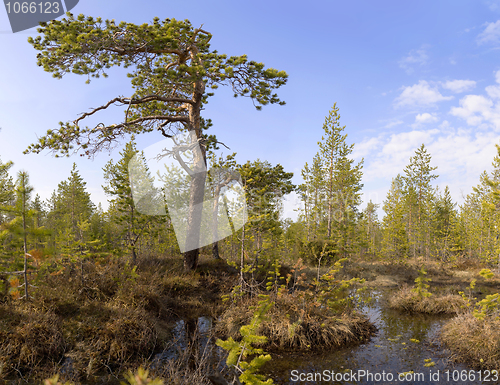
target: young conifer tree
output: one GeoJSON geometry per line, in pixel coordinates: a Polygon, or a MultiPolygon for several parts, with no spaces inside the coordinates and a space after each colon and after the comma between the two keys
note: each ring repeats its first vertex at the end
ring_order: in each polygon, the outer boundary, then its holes
{"type": "Polygon", "coordinates": [[[423,143],[415,152],[414,156],[410,158],[410,163],[404,170],[404,174],[403,178],[405,185],[404,195],[405,195],[408,224],[407,232],[412,254],[414,257],[418,254],[428,257],[430,252],[431,218],[430,214],[433,200],[433,189],[431,182],[439,176],[431,173],[438,167],[431,167],[431,157],[423,143]]]}
{"type": "Polygon", "coordinates": [[[361,190],[363,186],[361,182],[362,174],[363,160],[355,164],[350,157],[353,151],[354,144],[348,145],[346,142],[347,134],[342,134],[346,126],[340,126],[340,119],[339,110],[335,103],[327,116],[323,125],[324,135],[318,144],[320,149],[319,154],[324,170],[324,186],[327,214],[327,239],[334,239],[340,251],[346,256],[348,252],[354,249],[354,228],[357,218],[357,208],[361,202],[361,190]]]}
{"type": "Polygon", "coordinates": [[[402,178],[399,174],[391,181],[391,187],[383,204],[383,208],[385,215],[382,221],[382,255],[392,259],[399,259],[407,255],[408,241],[406,227],[406,221],[405,204],[403,187],[404,183],[402,178]]]}
{"type": "MultiPolygon", "coordinates": [[[[11,161],[4,163],[0,160],[0,209],[5,206],[11,204],[13,199],[14,193],[14,186],[12,178],[9,174],[9,170],[13,165],[11,161]]],[[[3,218],[0,210],[0,225],[3,218]]]]}
{"type": "Polygon", "coordinates": [[[474,256],[489,260],[497,260],[500,253],[500,241],[497,237],[500,233],[500,195],[499,191],[500,181],[499,177],[500,173],[500,150],[498,155],[494,157],[493,164],[493,169],[490,174],[485,171],[480,175],[480,182],[477,186],[473,188],[473,192],[467,195],[465,202],[461,205],[458,224],[459,229],[458,236],[463,248],[469,256],[474,256]]]}
{"type": "MultiPolygon", "coordinates": [[[[14,204],[4,208],[12,219],[2,225],[4,229],[0,235],[0,238],[8,238],[12,255],[16,258],[19,254],[23,254],[23,270],[16,273],[22,273],[24,280],[24,298],[29,301],[28,280],[28,236],[34,236],[39,235],[33,226],[29,226],[30,219],[37,214],[35,211],[30,209],[31,201],[31,195],[33,188],[29,183],[29,177],[27,172],[23,171],[19,171],[17,177],[14,190],[15,194],[14,204]]],[[[16,268],[22,263],[13,263],[16,268]]]]}
{"type": "Polygon", "coordinates": [[[432,236],[437,253],[442,260],[447,260],[454,252],[456,248],[456,238],[457,220],[456,203],[453,202],[450,191],[448,186],[446,186],[443,195],[436,196],[433,205],[432,214],[433,218],[432,225],[432,236]]]}
{"type": "Polygon", "coordinates": [[[323,167],[321,157],[317,153],[313,159],[311,167],[306,163],[302,171],[302,176],[304,183],[300,186],[301,198],[304,203],[304,218],[306,222],[306,226],[307,230],[306,235],[306,241],[316,240],[319,236],[320,229],[323,222],[325,210],[325,203],[324,199],[325,195],[323,167]]]}
{"type": "Polygon", "coordinates": [[[295,187],[291,181],[293,173],[285,172],[283,166],[279,164],[272,166],[269,162],[257,160],[252,162],[249,161],[244,164],[236,168],[240,174],[245,188],[247,201],[248,225],[247,227],[252,236],[256,253],[256,263],[266,240],[266,235],[269,235],[271,239],[276,239],[281,230],[281,225],[279,219],[282,199],[284,195],[293,191],[295,187]]]}
{"type": "Polygon", "coordinates": [[[139,153],[136,147],[135,141],[131,140],[120,153],[121,157],[119,161],[115,163],[111,160],[104,166],[104,177],[107,183],[103,188],[106,194],[113,198],[110,201],[114,215],[112,215],[112,220],[118,225],[121,236],[124,237],[127,247],[130,251],[132,259],[132,264],[136,264],[137,254],[137,246],[141,238],[151,229],[150,224],[159,220],[157,216],[144,215],[134,202],[133,187],[136,192],[143,189],[148,190],[149,193],[154,193],[153,188],[153,179],[147,168],[144,156],[137,157],[141,164],[137,164],[130,161],[139,153]],[[141,172],[135,172],[134,186],[132,187],[129,172],[129,167],[143,167],[143,170],[135,170],[141,172]]]}
{"type": "Polygon", "coordinates": [[[82,244],[89,240],[89,231],[88,227],[84,226],[85,221],[89,221],[96,207],[91,200],[90,195],[86,189],[86,183],[81,176],[74,162],[70,175],[67,180],[60,182],[56,193],[53,197],[52,207],[47,219],[52,226],[51,230],[55,233],[55,239],[58,249],[66,254],[71,255],[80,254],[81,250],[82,244]],[[87,230],[82,230],[83,225],[87,230]]]}

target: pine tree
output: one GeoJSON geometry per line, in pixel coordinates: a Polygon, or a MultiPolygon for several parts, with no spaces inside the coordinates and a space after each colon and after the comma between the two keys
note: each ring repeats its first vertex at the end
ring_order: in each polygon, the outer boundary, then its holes
{"type": "Polygon", "coordinates": [[[4,163],[0,160],[0,225],[7,219],[6,214],[2,209],[12,204],[14,197],[14,184],[12,178],[9,174],[9,170],[13,165],[11,161],[4,163]]]}
{"type": "Polygon", "coordinates": [[[319,152],[315,155],[311,168],[307,163],[302,171],[302,175],[304,182],[299,189],[301,198],[304,203],[304,220],[306,221],[307,235],[305,242],[302,246],[307,252],[309,257],[327,249],[329,255],[338,254],[346,255],[357,250],[359,246],[358,222],[361,217],[358,207],[361,202],[361,190],[363,186],[361,182],[362,175],[363,159],[356,164],[350,157],[353,151],[354,144],[348,145],[346,142],[347,134],[342,134],[346,126],[341,127],[339,123],[340,119],[339,111],[335,103],[327,116],[323,125],[324,133],[319,144],[319,152]]]}
{"type": "Polygon", "coordinates": [[[74,162],[70,176],[67,180],[60,182],[57,190],[52,196],[48,203],[49,207],[49,211],[47,215],[47,222],[54,234],[53,242],[53,246],[57,246],[57,249],[68,255],[79,255],[82,250],[82,242],[87,242],[89,235],[87,231],[82,231],[82,225],[87,221],[89,221],[95,209],[95,207],[91,200],[90,194],[86,190],[86,183],[80,175],[74,162]]]}
{"type": "Polygon", "coordinates": [[[432,236],[437,252],[442,260],[448,260],[450,255],[456,251],[456,239],[457,217],[457,213],[455,208],[456,204],[452,200],[449,188],[450,187],[446,186],[443,195],[437,196],[433,205],[433,227],[432,236]]]}
{"type": "Polygon", "coordinates": [[[29,177],[26,171],[20,171],[17,176],[15,187],[15,200],[12,206],[5,207],[5,210],[11,215],[12,219],[8,222],[4,223],[3,227],[4,229],[0,235],[0,238],[9,238],[9,246],[12,256],[16,257],[23,254],[23,262],[12,265],[16,270],[23,265],[23,270],[19,272],[24,278],[24,298],[29,301],[28,262],[28,236],[36,237],[37,235],[41,235],[40,229],[36,229],[32,226],[29,226],[30,219],[37,214],[34,210],[30,209],[31,203],[31,195],[33,188],[29,183],[29,177]]]}
{"type": "Polygon", "coordinates": [[[132,264],[136,264],[137,256],[137,250],[140,239],[151,230],[149,223],[158,220],[158,216],[153,216],[143,214],[157,207],[151,207],[162,203],[154,201],[157,193],[153,185],[153,178],[150,174],[145,162],[144,156],[137,151],[134,139],[132,139],[120,153],[121,157],[119,161],[115,164],[111,159],[104,168],[104,177],[107,183],[103,188],[106,194],[112,197],[110,204],[115,215],[112,216],[112,220],[118,225],[121,237],[124,237],[126,245],[131,254],[132,260],[132,264]],[[133,181],[132,185],[129,173],[129,167],[132,167],[133,181]],[[136,197],[142,197],[142,200],[134,201],[134,194],[136,197]]]}
{"type": "Polygon", "coordinates": [[[341,127],[339,123],[340,116],[335,103],[325,120],[323,125],[324,135],[319,143],[319,154],[323,166],[324,186],[327,214],[327,232],[326,236],[329,240],[333,238],[339,249],[344,255],[353,250],[355,237],[354,228],[358,214],[357,207],[361,202],[361,190],[363,186],[361,183],[363,160],[354,165],[354,160],[349,158],[352,153],[354,144],[346,145],[347,134],[341,135],[346,126],[341,127]]]}
{"type": "MultiPolygon", "coordinates": [[[[212,254],[215,259],[220,259],[219,248],[219,229],[220,223],[219,218],[221,209],[224,211],[221,207],[221,196],[224,201],[222,206],[224,206],[226,197],[224,195],[225,191],[235,182],[241,182],[241,176],[235,169],[237,166],[235,159],[236,153],[231,154],[225,158],[220,157],[216,159],[215,154],[211,153],[209,178],[213,201],[212,210],[212,221],[211,225],[212,235],[212,254]]],[[[231,228],[227,229],[225,233],[230,233],[234,232],[234,225],[231,218],[225,213],[231,228]]]]}
{"type": "Polygon", "coordinates": [[[399,175],[391,181],[391,187],[383,204],[383,208],[385,215],[383,219],[382,254],[392,259],[399,259],[406,256],[408,251],[408,238],[406,228],[405,199],[404,196],[404,182],[402,177],[399,175]]]}
{"type": "MultiPolygon", "coordinates": [[[[43,230],[45,227],[45,222],[46,214],[42,200],[37,193],[34,199],[31,204],[31,208],[35,213],[32,219],[32,226],[35,231],[39,230],[43,230]]],[[[46,232],[35,237],[33,247],[38,250],[44,246],[45,237],[49,234],[46,232]]]]}
{"type": "Polygon", "coordinates": [[[483,202],[483,205],[485,213],[488,217],[489,230],[488,234],[492,251],[492,259],[498,254],[498,265],[500,269],[500,240],[499,242],[500,234],[500,146],[496,144],[497,154],[494,158],[492,163],[493,169],[490,176],[486,178],[485,182],[490,189],[489,195],[487,201],[483,202]]]}
{"type": "Polygon", "coordinates": [[[438,176],[431,173],[437,168],[430,165],[431,157],[425,148],[423,143],[415,152],[414,156],[410,158],[410,163],[404,170],[405,175],[403,177],[405,184],[406,209],[408,217],[408,226],[407,230],[410,245],[414,258],[417,254],[424,254],[427,258],[430,253],[430,244],[431,228],[430,219],[431,205],[433,198],[433,190],[430,182],[438,176]]]}
{"type": "Polygon", "coordinates": [[[470,257],[479,257],[489,261],[494,261],[500,258],[500,246],[498,236],[500,232],[500,181],[499,177],[500,173],[500,147],[497,146],[499,153],[493,160],[493,170],[489,175],[485,170],[480,176],[480,182],[466,198],[464,203],[461,207],[459,218],[460,235],[466,251],[470,257]]]}
{"type": "Polygon", "coordinates": [[[199,240],[202,220],[202,207],[196,203],[204,199],[206,175],[206,149],[217,139],[203,131],[210,126],[201,116],[203,108],[213,94],[209,89],[215,89],[222,85],[231,86],[234,96],[246,96],[251,98],[258,110],[269,104],[284,104],[273,91],[286,83],[288,75],[283,71],[270,68],[264,68],[264,64],[248,60],[246,55],[229,57],[209,48],[212,34],[200,28],[194,28],[188,20],[183,21],[155,18],[151,24],[136,25],[124,22],[117,24],[112,21],[80,15],[76,18],[68,12],[67,17],[42,24],[38,31],[41,35],[27,40],[40,52],[37,56],[39,65],[59,79],[70,72],[91,78],[106,77],[109,68],[115,65],[134,68],[129,74],[134,92],[129,98],[119,96],[81,116],[71,123],[61,123],[57,130],[51,130],[25,151],[38,153],[46,148],[67,156],[74,151],[91,157],[114,144],[118,138],[128,135],[156,131],[165,137],[172,137],[179,130],[188,133],[190,145],[200,146],[193,159],[193,174],[190,179],[190,200],[187,218],[187,250],[184,254],[184,268],[192,271],[197,266],[199,249],[189,249],[193,240],[199,240]],[[124,121],[106,126],[99,124],[93,127],[79,127],[81,121],[115,104],[125,106],[124,121]]]}
{"type": "Polygon", "coordinates": [[[320,156],[317,153],[313,159],[312,167],[310,169],[307,163],[306,163],[302,171],[302,177],[304,182],[300,187],[300,192],[301,198],[304,203],[304,218],[306,222],[307,230],[307,237],[306,241],[308,242],[312,239],[317,239],[319,235],[321,225],[324,221],[325,205],[325,198],[324,177],[322,161],[320,156]]]}
{"type": "Polygon", "coordinates": [[[381,233],[380,232],[380,224],[378,220],[377,214],[378,204],[375,204],[370,200],[365,208],[362,213],[362,218],[360,222],[361,244],[366,248],[366,252],[371,256],[375,256],[379,250],[381,233]]]}
{"type": "MultiPolygon", "coordinates": [[[[282,231],[280,220],[281,205],[283,196],[293,191],[295,187],[291,181],[293,173],[285,172],[282,165],[272,166],[269,162],[257,160],[253,162],[249,161],[236,169],[241,176],[247,201],[248,224],[247,229],[252,232],[257,262],[262,249],[266,247],[264,234],[270,234],[274,241],[282,231]]],[[[268,241],[267,248],[274,248],[275,244],[268,241]]]]}

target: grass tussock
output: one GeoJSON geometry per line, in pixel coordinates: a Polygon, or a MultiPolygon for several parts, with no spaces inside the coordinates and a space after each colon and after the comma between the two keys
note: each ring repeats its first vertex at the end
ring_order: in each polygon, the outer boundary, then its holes
{"type": "Polygon", "coordinates": [[[51,366],[62,358],[67,346],[63,333],[60,317],[53,313],[48,312],[32,311],[26,306],[20,307],[17,311],[11,312],[9,308],[4,305],[0,305],[0,313],[2,317],[0,335],[0,376],[8,373],[10,367],[15,366],[21,369],[37,367],[38,366],[51,366]]]}
{"type": "Polygon", "coordinates": [[[463,310],[464,307],[466,307],[466,303],[460,295],[449,294],[445,295],[432,295],[427,297],[420,295],[411,288],[407,286],[404,286],[391,297],[389,301],[389,307],[411,313],[442,314],[456,314],[463,310]]]}
{"type": "Polygon", "coordinates": [[[76,263],[69,260],[59,259],[48,261],[33,272],[31,282],[37,286],[30,289],[30,301],[17,300],[4,293],[0,297],[0,377],[15,381],[19,379],[39,383],[54,373],[61,373],[61,380],[79,383],[92,381],[106,373],[118,374],[143,365],[167,346],[172,337],[172,330],[177,320],[212,314],[220,301],[220,288],[224,286],[231,287],[234,278],[222,268],[208,273],[183,273],[182,260],[176,261],[165,258],[138,260],[137,267],[131,266],[126,260],[110,256],[106,259],[92,258],[76,263]]]}
{"type": "Polygon", "coordinates": [[[500,369],[500,319],[493,317],[488,317],[484,320],[478,320],[471,312],[459,315],[446,323],[441,330],[441,340],[455,353],[453,358],[458,361],[466,362],[474,367],[492,369],[500,369]]]}
{"type": "MultiPolygon", "coordinates": [[[[375,327],[363,316],[353,311],[347,312],[334,317],[328,310],[313,306],[308,306],[291,295],[285,295],[277,300],[266,316],[267,320],[262,323],[259,334],[267,337],[267,342],[264,347],[270,350],[313,350],[339,347],[354,343],[358,343],[367,339],[375,332],[375,327]]],[[[240,338],[240,327],[251,322],[257,299],[248,299],[236,304],[234,304],[227,309],[217,323],[216,332],[223,337],[231,337],[236,340],[240,338]]]]}
{"type": "MultiPolygon", "coordinates": [[[[214,385],[208,378],[214,375],[220,378],[230,378],[230,370],[223,364],[228,354],[223,352],[213,343],[214,337],[210,334],[200,334],[198,330],[194,330],[193,334],[186,340],[171,339],[165,346],[163,351],[156,354],[150,359],[139,365],[128,365],[113,373],[105,373],[94,379],[95,383],[138,385],[150,384],[155,385],[182,385],[186,384],[207,385],[214,385]]],[[[44,385],[73,385],[86,382],[70,377],[65,373],[59,372],[46,379],[44,385]]]]}

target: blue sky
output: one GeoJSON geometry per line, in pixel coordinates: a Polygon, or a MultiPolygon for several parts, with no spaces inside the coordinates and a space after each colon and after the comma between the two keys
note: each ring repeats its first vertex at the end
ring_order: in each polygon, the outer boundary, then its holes
{"type": "MultiPolygon", "coordinates": [[[[380,204],[384,200],[392,178],[401,173],[418,146],[423,142],[430,153],[439,178],[435,182],[443,189],[448,184],[454,200],[461,202],[477,183],[482,170],[490,170],[496,144],[500,142],[500,1],[487,0],[461,1],[341,1],[275,2],[256,0],[251,2],[229,1],[115,1],[81,0],[71,12],[142,24],[152,21],[154,17],[186,19],[212,33],[211,48],[230,55],[247,54],[250,59],[287,72],[289,76],[288,84],[278,90],[280,97],[288,103],[284,106],[270,105],[257,112],[249,99],[241,98],[233,99],[231,89],[219,88],[206,107],[204,116],[213,120],[212,132],[234,152],[241,163],[259,158],[284,167],[295,174],[294,183],[301,183],[300,172],[305,162],[311,162],[322,134],[322,124],[332,105],[336,101],[349,143],[355,143],[354,158],[364,158],[364,198],[380,204]]],[[[14,161],[14,170],[27,169],[36,192],[47,199],[60,182],[69,176],[72,164],[76,162],[95,203],[104,201],[102,168],[109,159],[117,160],[121,146],[111,153],[100,153],[93,161],[83,157],[55,158],[49,153],[23,155],[22,151],[48,130],[57,127],[59,121],[72,121],[80,114],[119,95],[129,96],[132,92],[125,70],[113,70],[108,79],[95,79],[87,86],[85,77],[69,74],[57,81],[36,65],[36,52],[26,39],[37,34],[35,28],[12,35],[5,10],[1,9],[0,16],[0,159],[14,161]]],[[[144,148],[163,138],[153,132],[138,139],[138,148],[144,148]]],[[[110,123],[117,122],[123,117],[123,109],[117,107],[101,118],[110,123]]]]}

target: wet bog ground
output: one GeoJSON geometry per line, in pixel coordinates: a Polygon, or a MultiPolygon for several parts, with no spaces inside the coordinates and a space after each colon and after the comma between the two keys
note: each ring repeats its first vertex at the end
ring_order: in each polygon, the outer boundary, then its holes
{"type": "Polygon", "coordinates": [[[365,343],[352,347],[347,347],[340,350],[310,354],[272,354],[273,359],[266,368],[266,374],[273,378],[274,382],[281,385],[302,384],[456,384],[493,384],[500,383],[500,379],[496,373],[476,370],[464,364],[456,363],[451,360],[452,353],[441,344],[438,337],[440,329],[449,317],[417,314],[404,314],[388,308],[386,298],[391,294],[391,288],[372,292],[373,302],[360,308],[378,328],[377,334],[365,343]]]}

